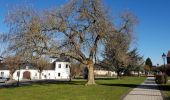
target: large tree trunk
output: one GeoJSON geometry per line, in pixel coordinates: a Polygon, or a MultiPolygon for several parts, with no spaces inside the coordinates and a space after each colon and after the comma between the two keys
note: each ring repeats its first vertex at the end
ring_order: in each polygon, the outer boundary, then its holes
{"type": "Polygon", "coordinates": [[[140,71],[138,71],[138,77],[140,77],[140,71]]]}
{"type": "Polygon", "coordinates": [[[14,72],[10,72],[9,79],[12,80],[13,80],[13,76],[14,72]]]}
{"type": "Polygon", "coordinates": [[[119,71],[116,71],[117,75],[117,79],[119,79],[120,74],[119,71]]]}
{"type": "Polygon", "coordinates": [[[88,71],[88,79],[86,85],[91,85],[95,84],[94,75],[94,65],[92,61],[90,61],[90,63],[89,61],[87,65],[88,71]]]}
{"type": "Polygon", "coordinates": [[[13,80],[13,74],[10,74],[9,76],[10,80],[13,80]]]}

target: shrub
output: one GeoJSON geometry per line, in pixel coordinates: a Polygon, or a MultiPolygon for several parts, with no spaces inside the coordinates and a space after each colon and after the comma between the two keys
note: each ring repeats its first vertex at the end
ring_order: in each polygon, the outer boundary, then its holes
{"type": "Polygon", "coordinates": [[[168,80],[167,78],[168,78],[167,74],[166,73],[164,76],[165,82],[164,80],[164,84],[166,84],[168,80]]]}
{"type": "Polygon", "coordinates": [[[166,84],[167,82],[167,75],[165,74],[159,74],[155,76],[155,82],[158,84],[164,84],[162,83],[166,84]]]}

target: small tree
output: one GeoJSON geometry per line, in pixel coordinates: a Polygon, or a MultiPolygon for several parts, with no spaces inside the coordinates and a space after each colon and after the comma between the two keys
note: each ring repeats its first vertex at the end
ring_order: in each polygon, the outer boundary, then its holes
{"type": "Polygon", "coordinates": [[[10,79],[12,80],[13,79],[13,75],[16,70],[19,69],[20,65],[22,65],[22,60],[20,56],[9,56],[5,58],[4,61],[7,67],[10,72],[10,79]]]}
{"type": "Polygon", "coordinates": [[[71,77],[75,78],[77,76],[81,76],[82,74],[83,69],[82,64],[76,63],[75,64],[71,64],[70,70],[71,74],[71,77]]]}
{"type": "Polygon", "coordinates": [[[104,56],[106,60],[104,61],[108,61],[108,66],[109,66],[114,70],[117,72],[117,77],[119,77],[121,72],[124,71],[124,67],[126,67],[128,66],[130,61],[129,57],[128,52],[130,45],[132,42],[133,38],[133,34],[132,34],[135,23],[136,25],[136,20],[134,16],[129,12],[126,12],[121,15],[121,20],[123,21],[123,25],[118,27],[121,27],[115,31],[114,29],[113,33],[108,35],[108,37],[106,37],[105,50],[104,56]]]}
{"type": "Polygon", "coordinates": [[[139,55],[137,48],[134,49],[128,53],[129,55],[130,61],[129,66],[131,69],[131,71],[137,71],[138,72],[138,76],[140,76],[140,71],[144,70],[143,69],[143,66],[144,62],[143,57],[139,55]]]}
{"type": "Polygon", "coordinates": [[[145,65],[149,66],[151,72],[152,65],[152,62],[150,58],[147,58],[145,64],[145,65]]]}
{"type": "Polygon", "coordinates": [[[39,71],[39,79],[43,79],[41,77],[41,75],[44,69],[48,68],[50,65],[47,60],[43,59],[44,58],[40,58],[38,59],[34,59],[32,62],[33,66],[37,68],[39,71]]]}

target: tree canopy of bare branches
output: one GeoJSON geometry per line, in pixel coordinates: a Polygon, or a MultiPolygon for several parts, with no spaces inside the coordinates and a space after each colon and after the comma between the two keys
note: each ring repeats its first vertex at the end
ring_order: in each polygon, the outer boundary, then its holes
{"type": "Polygon", "coordinates": [[[133,39],[133,29],[137,21],[136,20],[134,16],[129,12],[124,12],[120,17],[122,21],[119,27],[114,30],[113,29],[113,33],[108,35],[107,39],[106,37],[105,48],[104,57],[106,62],[111,68],[111,69],[116,71],[118,76],[121,76],[118,74],[120,74],[122,67],[126,67],[130,64],[131,60],[130,60],[131,58],[128,53],[131,44],[133,39]]]}
{"type": "Polygon", "coordinates": [[[6,24],[10,27],[9,33],[7,39],[8,41],[9,39],[9,44],[8,51],[12,51],[12,53],[25,57],[25,59],[30,60],[35,56],[40,58],[43,55],[47,53],[48,52],[46,52],[49,45],[48,44],[50,40],[46,33],[42,31],[43,25],[43,23],[42,18],[41,18],[39,13],[35,10],[30,7],[23,7],[22,10],[19,6],[19,8],[16,8],[15,11],[13,9],[9,11],[7,15],[5,20],[6,24]]]}
{"type": "Polygon", "coordinates": [[[27,60],[31,60],[36,57],[36,59],[41,59],[45,55],[57,55],[64,54],[64,55],[74,59],[87,66],[88,70],[88,78],[86,85],[95,84],[94,75],[94,68],[95,58],[103,45],[105,49],[105,56],[112,58],[113,63],[117,66],[128,63],[128,57],[126,54],[132,39],[133,28],[134,22],[133,17],[129,13],[125,13],[121,16],[122,20],[119,28],[113,25],[114,21],[110,19],[109,15],[102,4],[102,0],[70,0],[69,2],[61,7],[54,9],[47,10],[43,12],[38,12],[35,10],[28,7],[21,9],[21,8],[10,11],[7,15],[6,20],[7,25],[9,25],[10,29],[10,38],[9,36],[10,44],[8,50],[13,51],[14,54],[23,56],[27,60]]]}

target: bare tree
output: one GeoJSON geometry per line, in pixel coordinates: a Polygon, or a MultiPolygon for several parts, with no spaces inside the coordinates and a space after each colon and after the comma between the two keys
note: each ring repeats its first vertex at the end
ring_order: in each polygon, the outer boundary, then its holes
{"type": "Polygon", "coordinates": [[[9,28],[9,32],[7,35],[9,36],[4,36],[9,43],[9,45],[7,49],[8,53],[16,54],[24,57],[25,60],[29,60],[31,61],[34,56],[39,57],[39,58],[47,53],[47,49],[49,45],[48,44],[50,40],[49,36],[44,32],[42,31],[43,25],[43,18],[39,17],[42,16],[37,11],[30,7],[15,7],[15,12],[14,9],[9,10],[8,15],[7,13],[5,21],[9,28]]]}
{"type": "Polygon", "coordinates": [[[34,59],[32,60],[32,64],[35,68],[39,70],[39,79],[43,79],[41,77],[43,70],[49,68],[50,66],[50,65],[46,59],[40,58],[38,59],[34,59]]]}
{"type": "MultiPolygon", "coordinates": [[[[48,48],[53,45],[50,45],[51,40],[48,34],[43,31],[44,24],[43,21],[43,17],[39,17],[41,16],[41,13],[37,13],[39,12],[33,9],[34,8],[29,7],[25,6],[27,7],[15,7],[15,12],[14,9],[10,9],[6,17],[5,21],[8,26],[9,26],[10,30],[8,34],[3,36],[4,38],[2,39],[7,40],[8,43],[9,41],[9,45],[6,51],[10,56],[10,54],[22,56],[24,61],[26,61],[33,64],[39,71],[40,73],[40,80],[41,78],[41,74],[44,69],[47,68],[49,64],[48,65],[47,60],[43,59],[43,56],[48,55],[48,48]]],[[[11,70],[15,70],[14,66],[13,68],[12,66],[11,70]]]]}
{"type": "MultiPolygon", "coordinates": [[[[88,70],[88,79],[86,85],[95,84],[94,77],[94,65],[96,57],[102,47],[105,46],[106,41],[111,40],[114,46],[114,50],[116,49],[116,56],[120,62],[116,65],[122,65],[122,62],[128,58],[123,54],[126,52],[131,41],[131,35],[129,34],[132,30],[133,22],[128,14],[124,14],[122,17],[122,23],[120,28],[116,28],[113,24],[113,21],[110,20],[108,15],[100,0],[70,0],[69,3],[57,9],[53,9],[48,11],[44,11],[44,13],[38,12],[28,7],[24,8],[15,9],[15,11],[11,11],[7,14],[6,21],[7,25],[9,25],[11,34],[9,38],[10,44],[8,50],[12,51],[15,54],[23,56],[27,60],[31,61],[35,56],[37,59],[41,59],[43,55],[58,55],[63,54],[72,58],[87,66],[88,70]],[[121,48],[115,49],[120,46],[118,45],[121,44],[121,48]]],[[[112,44],[110,44],[112,48],[112,44]]]]}
{"type": "Polygon", "coordinates": [[[117,76],[120,76],[121,71],[122,73],[122,68],[128,66],[130,62],[130,58],[128,54],[128,51],[133,39],[133,30],[135,23],[136,25],[136,20],[134,16],[129,12],[124,12],[121,17],[122,22],[121,23],[119,27],[115,30],[113,30],[113,34],[108,35],[108,37],[106,37],[105,51],[104,56],[105,60],[110,67],[111,65],[111,69],[116,71],[117,72],[117,76]]]}
{"type": "Polygon", "coordinates": [[[138,52],[137,48],[134,49],[129,52],[128,51],[129,59],[129,65],[128,66],[131,70],[128,71],[137,71],[138,72],[138,76],[140,76],[140,71],[141,71],[145,70],[143,68],[144,63],[143,56],[141,56],[138,52]]]}
{"type": "Polygon", "coordinates": [[[87,65],[88,71],[89,72],[88,76],[88,80],[86,85],[95,84],[94,77],[94,61],[96,54],[97,50],[101,45],[103,38],[104,40],[105,35],[109,33],[109,29],[111,25],[112,26],[108,18],[107,19],[107,14],[103,7],[102,8],[101,1],[99,0],[71,0],[71,1],[60,9],[58,10],[54,10],[50,12],[47,13],[47,23],[49,23],[49,27],[46,27],[46,31],[55,31],[59,32],[56,34],[61,34],[63,35],[62,42],[57,46],[65,55],[77,60],[82,63],[86,65],[87,65]]]}
{"type": "Polygon", "coordinates": [[[83,65],[78,63],[73,63],[75,64],[71,64],[70,70],[71,74],[71,77],[75,78],[76,76],[80,76],[78,77],[82,76],[83,72],[83,65]]]}
{"type": "Polygon", "coordinates": [[[10,72],[10,79],[13,79],[13,75],[15,71],[19,69],[19,67],[23,64],[22,57],[18,56],[9,56],[5,58],[4,61],[5,64],[7,68],[10,72]]]}

